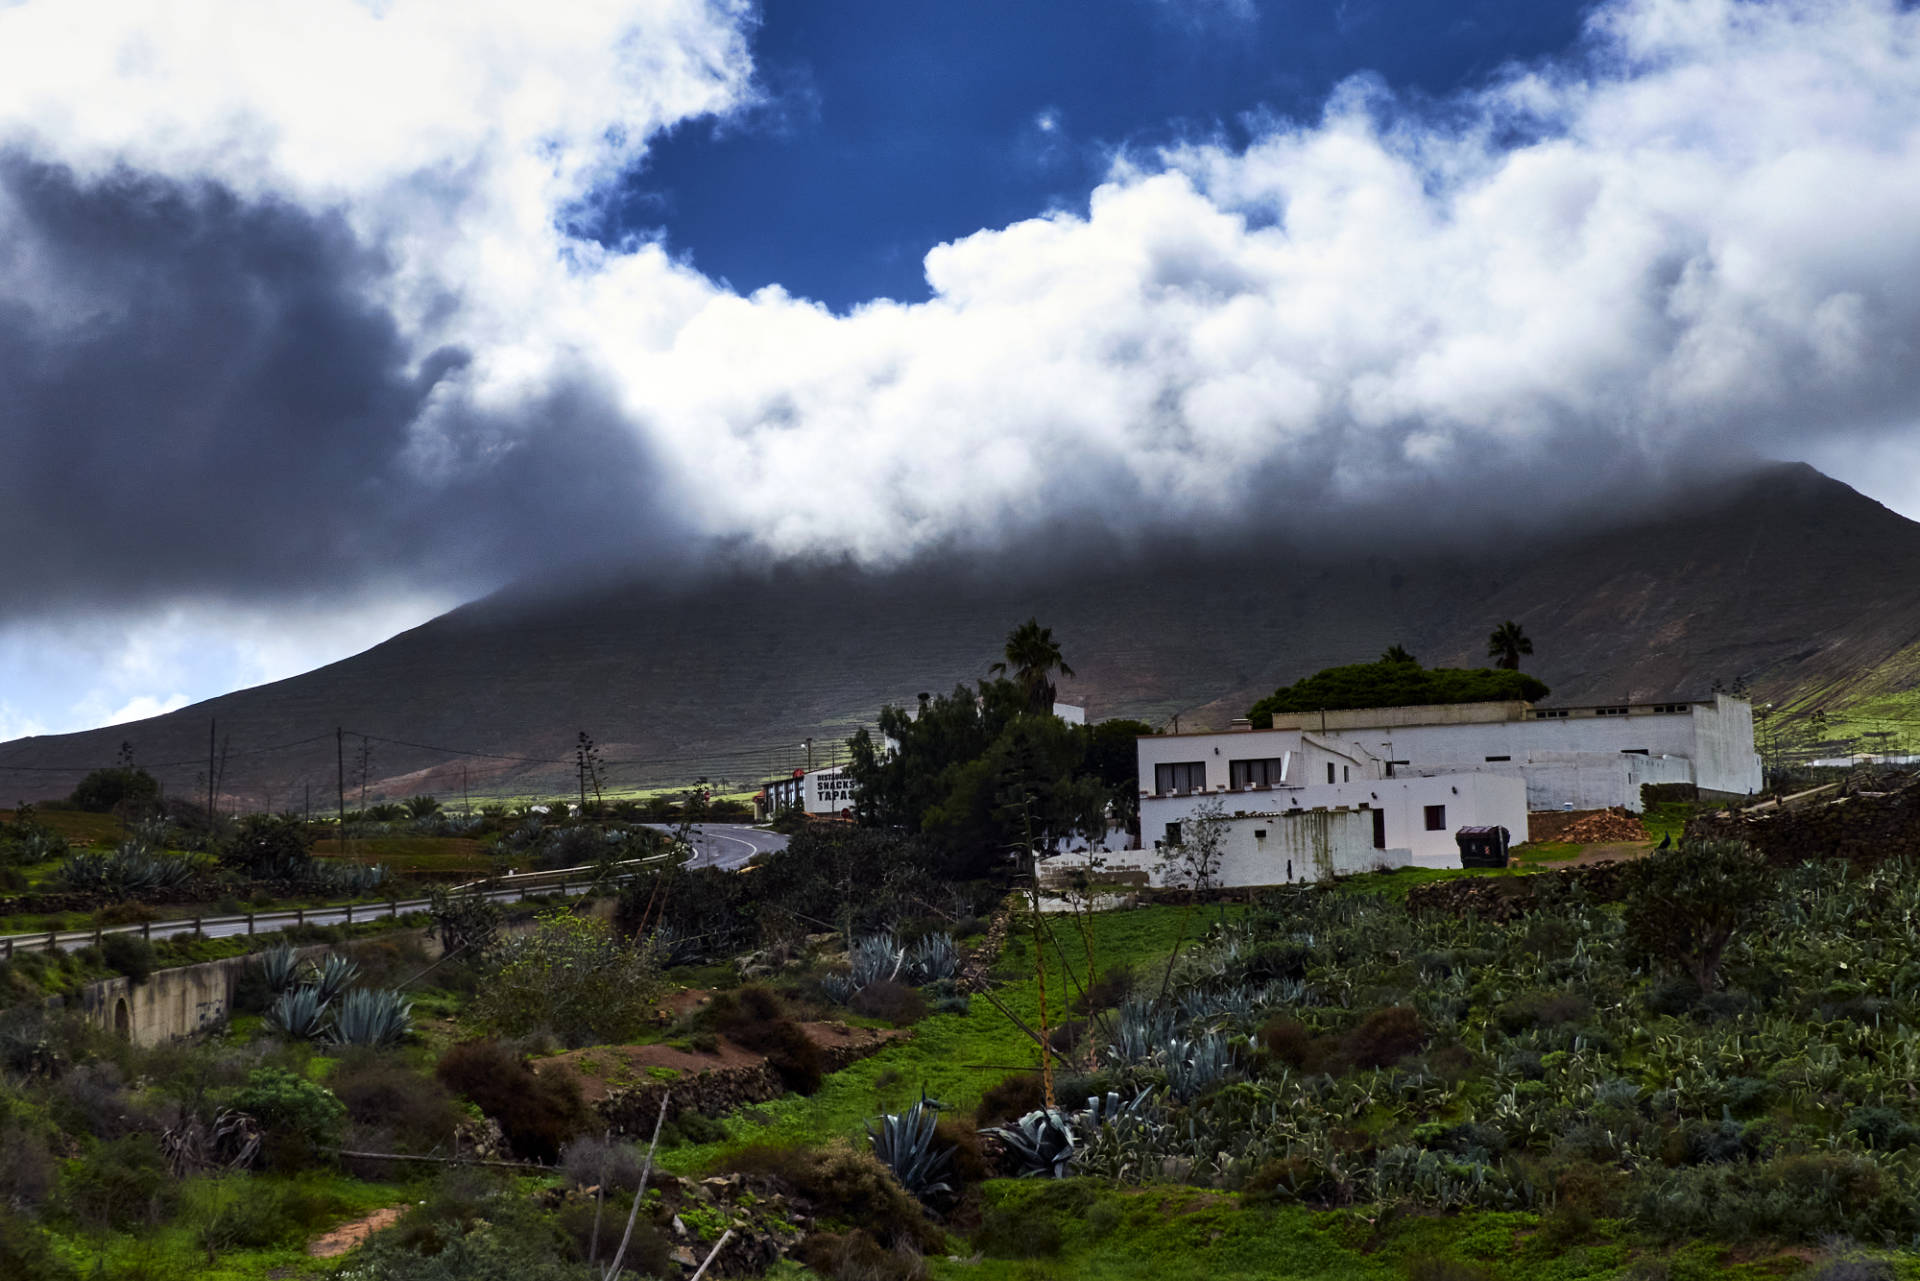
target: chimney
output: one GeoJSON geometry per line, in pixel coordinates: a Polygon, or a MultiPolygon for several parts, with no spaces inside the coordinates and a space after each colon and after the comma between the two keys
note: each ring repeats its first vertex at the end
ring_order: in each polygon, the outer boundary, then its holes
{"type": "Polygon", "coordinates": [[[1230,730],[1235,732],[1244,731],[1250,732],[1253,729],[1250,718],[1244,717],[1235,717],[1230,723],[1230,730]]]}

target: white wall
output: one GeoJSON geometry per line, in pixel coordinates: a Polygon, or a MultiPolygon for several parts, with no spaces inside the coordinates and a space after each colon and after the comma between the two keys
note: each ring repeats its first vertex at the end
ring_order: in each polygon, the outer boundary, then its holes
{"type": "MultiPolygon", "coordinates": [[[[1409,850],[1415,861],[1428,865],[1457,866],[1458,850],[1453,834],[1462,826],[1506,826],[1515,845],[1528,839],[1528,784],[1517,775],[1470,773],[1451,775],[1359,780],[1349,783],[1317,784],[1295,789],[1253,789],[1214,794],[1230,816],[1345,806],[1368,806],[1368,847],[1373,848],[1373,809],[1384,814],[1385,848],[1409,850]],[[1444,827],[1430,832],[1425,825],[1425,806],[1445,806],[1444,827]]],[[[1149,853],[1156,841],[1165,842],[1167,824],[1186,821],[1206,796],[1192,795],[1141,798],[1141,841],[1149,853]]]]}
{"type": "Polygon", "coordinates": [[[1755,749],[1751,703],[1717,693],[1712,704],[1695,706],[1695,717],[1698,747],[1695,757],[1695,782],[1705,791],[1742,795],[1757,793],[1764,788],[1764,773],[1761,758],[1755,749]]]}
{"type": "MultiPolygon", "coordinates": [[[[1370,809],[1341,807],[1308,809],[1295,812],[1238,815],[1227,821],[1215,886],[1222,888],[1269,886],[1318,880],[1409,864],[1412,855],[1405,848],[1380,850],[1373,847],[1373,821],[1370,809]]],[[[1098,883],[1162,888],[1185,885],[1176,866],[1163,865],[1164,851],[1149,849],[1102,854],[1093,878],[1098,883]]],[[[1086,855],[1064,854],[1041,860],[1039,870],[1043,885],[1057,887],[1088,868],[1086,855]]]]}
{"type": "Polygon", "coordinates": [[[1334,782],[1360,781],[1381,776],[1385,768],[1354,743],[1297,729],[1260,731],[1254,730],[1150,736],[1137,739],[1137,763],[1140,792],[1144,796],[1155,793],[1156,765],[1195,762],[1204,766],[1206,792],[1227,793],[1231,782],[1231,763],[1236,760],[1285,759],[1287,786],[1301,786],[1328,782],[1330,767],[1334,782]]]}

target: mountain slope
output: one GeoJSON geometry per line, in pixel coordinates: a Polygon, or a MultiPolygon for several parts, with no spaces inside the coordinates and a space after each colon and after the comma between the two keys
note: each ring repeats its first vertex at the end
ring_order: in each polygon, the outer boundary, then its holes
{"type": "Polygon", "coordinates": [[[1615,528],[1471,553],[1322,556],[1248,540],[1257,551],[1184,546],[1140,560],[1091,551],[1049,569],[1020,561],[918,564],[880,575],[840,567],[744,572],[695,586],[632,585],[544,603],[505,595],[458,609],[357,656],[312,672],[131,725],[0,744],[0,786],[22,796],[64,794],[82,767],[111,762],[122,740],[173,790],[204,790],[210,716],[229,745],[221,788],[243,806],[331,808],[340,771],[333,731],[340,726],[352,805],[360,733],[371,736],[370,795],[462,789],[522,793],[571,787],[575,733],[593,734],[618,788],[708,776],[745,782],[803,761],[802,739],[816,739],[816,760],[884,703],[981,676],[1011,625],[1033,614],[1053,627],[1078,675],[1061,692],[1096,715],[1223,725],[1262,693],[1326,665],[1367,659],[1400,642],[1430,665],[1480,665],[1487,631],[1506,617],[1520,621],[1537,645],[1528,667],[1554,686],[1554,703],[1700,693],[1714,681],[1745,677],[1763,699],[1816,690],[1842,701],[1854,685],[1896,695],[1920,678],[1920,527],[1807,467],[1792,464],[1700,490],[1683,506],[1615,528]]]}

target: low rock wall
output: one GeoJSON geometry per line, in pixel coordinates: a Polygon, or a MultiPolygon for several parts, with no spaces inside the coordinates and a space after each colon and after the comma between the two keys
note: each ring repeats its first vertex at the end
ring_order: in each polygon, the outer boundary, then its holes
{"type": "Polygon", "coordinates": [[[1763,810],[1758,813],[1722,812],[1698,816],[1687,825],[1688,837],[1743,840],[1754,847],[1774,866],[1788,866],[1807,860],[1842,859],[1859,866],[1870,866],[1895,858],[1920,858],[1920,784],[1889,792],[1855,791],[1823,804],[1763,810]]]}

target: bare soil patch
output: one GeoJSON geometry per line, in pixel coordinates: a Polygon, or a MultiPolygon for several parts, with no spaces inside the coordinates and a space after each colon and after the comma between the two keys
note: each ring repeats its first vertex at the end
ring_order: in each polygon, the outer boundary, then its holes
{"type": "MultiPolygon", "coordinates": [[[[590,1105],[606,1099],[613,1091],[653,1081],[674,1079],[665,1074],[690,1075],[712,1070],[754,1067],[766,1062],[766,1056],[743,1048],[721,1036],[712,1052],[693,1051],[662,1043],[639,1045],[587,1047],[536,1061],[533,1065],[536,1071],[559,1070],[573,1075],[590,1105]]],[[[799,1024],[809,1040],[828,1054],[830,1062],[862,1057],[888,1042],[911,1036],[909,1030],[853,1028],[838,1022],[807,1022],[799,1024]]]]}
{"type": "Polygon", "coordinates": [[[361,1219],[337,1227],[311,1241],[306,1252],[314,1258],[333,1258],[344,1254],[358,1246],[371,1235],[397,1222],[403,1212],[403,1207],[391,1206],[380,1209],[361,1219]]]}

